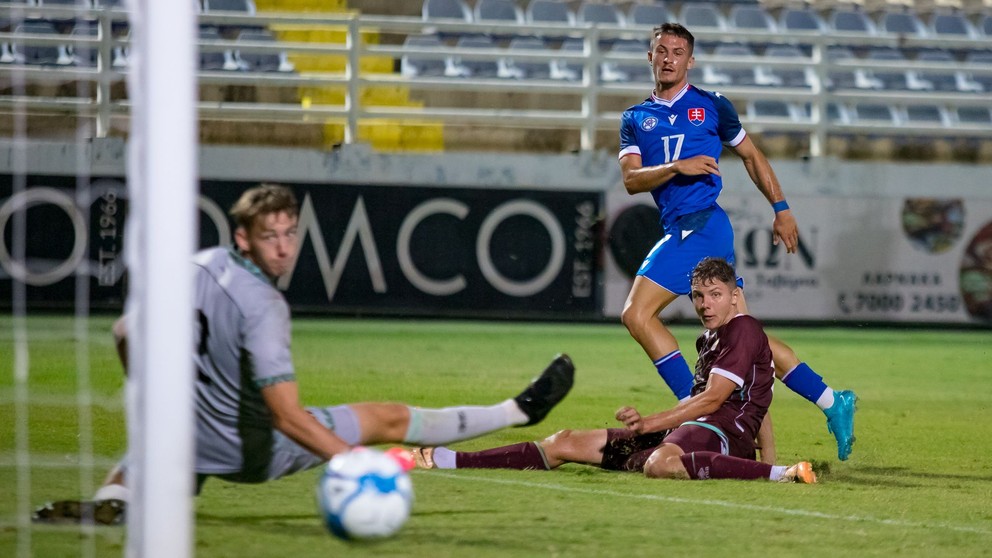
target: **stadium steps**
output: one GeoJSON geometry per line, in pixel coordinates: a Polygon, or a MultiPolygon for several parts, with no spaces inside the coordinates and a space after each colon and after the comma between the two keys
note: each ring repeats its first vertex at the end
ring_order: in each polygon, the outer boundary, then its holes
{"type": "MultiPolygon", "coordinates": [[[[404,121],[401,126],[396,120],[371,118],[361,120],[358,125],[358,135],[361,140],[369,144],[375,149],[382,151],[423,152],[438,152],[444,149],[443,125],[430,121],[404,121]]],[[[326,148],[344,143],[344,126],[328,122],[324,127],[324,140],[326,148]]]]}
{"type": "MultiPolygon", "coordinates": [[[[361,119],[358,125],[358,138],[380,151],[440,151],[444,148],[443,124],[431,122],[414,122],[385,119],[361,119]]],[[[324,44],[345,44],[347,34],[343,26],[323,25],[287,25],[272,25],[271,29],[279,41],[324,44]]],[[[360,88],[360,103],[364,106],[406,107],[415,110],[423,107],[423,102],[410,100],[409,88],[402,86],[376,86],[360,88]]],[[[279,11],[339,13],[348,11],[347,2],[315,2],[311,0],[261,0],[255,3],[259,11],[279,11]]],[[[344,73],[347,63],[346,56],[338,54],[289,54],[298,73],[344,73]]],[[[299,101],[304,106],[325,105],[340,106],[345,104],[346,90],[343,86],[299,87],[299,101]]],[[[363,56],[359,63],[359,72],[364,73],[392,74],[396,71],[392,57],[380,56],[363,56]]],[[[323,125],[323,146],[329,148],[344,142],[344,125],[339,122],[329,121],[323,125]]],[[[380,40],[377,32],[363,32],[361,38],[364,44],[377,44],[380,40]]]]}
{"type": "Polygon", "coordinates": [[[347,0],[255,0],[256,9],[259,11],[278,12],[329,12],[333,13],[348,11],[347,0]]]}

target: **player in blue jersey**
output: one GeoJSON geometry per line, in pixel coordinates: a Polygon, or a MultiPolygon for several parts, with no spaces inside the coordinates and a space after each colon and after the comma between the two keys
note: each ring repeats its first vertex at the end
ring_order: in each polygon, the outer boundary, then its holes
{"type": "MultiPolygon", "coordinates": [[[[275,281],[294,266],[298,248],[298,204],[291,190],[281,186],[265,185],[246,191],[230,211],[237,224],[235,246],[204,249],[194,257],[195,344],[191,355],[196,368],[195,395],[195,472],[198,492],[208,476],[239,483],[259,483],[315,467],[356,445],[404,442],[436,444],[467,439],[507,427],[537,424],[568,393],[573,383],[574,367],[569,357],[559,354],[536,380],[517,396],[489,406],[463,406],[429,409],[398,403],[355,403],[321,407],[302,407],[290,351],[290,312],[284,296],[275,288],[275,281]]],[[[34,521],[115,524],[123,521],[130,492],[126,485],[127,457],[111,473],[92,501],[67,500],[50,503],[35,512],[34,521]]],[[[114,325],[119,354],[126,355],[126,328],[124,318],[114,325]]]]}
{"type": "MultiPolygon", "coordinates": [[[[619,161],[625,188],[629,194],[650,193],[659,209],[662,237],[646,256],[635,278],[622,313],[622,322],[652,361],[661,376],[679,399],[688,398],[693,377],[673,335],[657,317],[679,295],[689,294],[689,275],[694,266],[705,257],[720,257],[734,264],[734,234],[728,217],[717,202],[722,186],[718,160],[725,145],[740,156],[751,179],[775,210],[773,226],[775,244],[783,243],[788,253],[796,252],[799,231],[775,174],[764,154],[748,137],[731,102],[720,94],[699,89],[688,83],[688,72],[693,66],[694,37],[684,26],[668,22],[654,29],[649,55],[656,86],[649,99],[625,111],[621,119],[619,161]]],[[[790,388],[825,411],[828,428],[837,440],[839,460],[847,460],[853,445],[856,395],[850,391],[834,391],[783,342],[769,335],[777,375],[790,388]]],[[[745,300],[741,297],[741,309],[747,311],[745,300]]]]}

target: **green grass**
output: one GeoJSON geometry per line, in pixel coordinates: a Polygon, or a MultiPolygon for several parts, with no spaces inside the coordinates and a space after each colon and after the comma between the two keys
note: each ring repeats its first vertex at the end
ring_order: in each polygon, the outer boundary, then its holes
{"type": "MultiPolygon", "coordinates": [[[[240,486],[211,480],[196,501],[196,555],[205,557],[402,556],[429,557],[719,555],[762,556],[985,556],[992,545],[992,430],[988,426],[992,384],[992,333],[981,331],[768,328],[787,341],[837,388],[855,388],[861,399],[853,457],[839,463],[821,412],[778,383],[773,410],[780,462],[812,459],[828,469],[817,486],[729,481],[663,481],[570,465],[553,472],[483,471],[414,471],[416,498],[413,516],[398,537],[375,543],[347,544],[328,535],[316,518],[313,496],[316,470],[264,485],[240,486]]],[[[560,350],[571,354],[578,368],[573,392],[543,424],[523,429],[511,429],[454,446],[461,449],[476,449],[542,437],[562,428],[612,427],[615,408],[630,403],[647,412],[674,403],[644,356],[620,325],[337,320],[297,320],[294,333],[297,373],[306,405],[368,400],[396,400],[424,406],[492,403],[515,394],[560,350]]],[[[84,485],[100,483],[104,467],[119,455],[125,441],[121,399],[123,382],[109,337],[110,318],[91,319],[88,346],[96,467],[84,470],[78,466],[80,414],[77,410],[75,361],[87,351],[76,342],[71,318],[30,318],[29,445],[40,465],[30,468],[30,504],[77,496],[84,485]]],[[[15,464],[14,346],[9,325],[0,336],[0,556],[120,556],[125,532],[118,528],[17,527],[22,515],[15,464]]],[[[696,327],[676,328],[679,341],[691,356],[696,327]]]]}

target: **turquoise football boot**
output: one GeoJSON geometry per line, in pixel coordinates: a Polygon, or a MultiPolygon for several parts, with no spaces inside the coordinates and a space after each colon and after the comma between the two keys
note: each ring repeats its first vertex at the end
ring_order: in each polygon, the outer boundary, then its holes
{"type": "Polygon", "coordinates": [[[849,390],[834,392],[834,404],[824,411],[827,418],[828,431],[833,434],[837,441],[838,457],[841,461],[847,460],[852,450],[852,446],[856,440],[854,433],[854,415],[857,409],[856,405],[858,398],[854,392],[849,390]]]}

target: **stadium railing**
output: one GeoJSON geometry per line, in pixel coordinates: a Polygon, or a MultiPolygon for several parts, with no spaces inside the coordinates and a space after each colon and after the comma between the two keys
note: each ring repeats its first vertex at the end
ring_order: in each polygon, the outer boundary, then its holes
{"type": "MultiPolygon", "coordinates": [[[[344,72],[256,72],[202,69],[198,75],[200,85],[300,88],[322,86],[340,87],[344,92],[344,103],[323,105],[295,102],[250,102],[200,101],[200,118],[280,122],[333,122],[345,126],[344,142],[356,142],[359,122],[370,118],[476,126],[517,127],[579,131],[581,150],[597,149],[596,132],[616,129],[621,109],[603,109],[622,101],[629,104],[649,94],[650,82],[601,82],[600,75],[603,62],[633,63],[631,53],[610,53],[608,44],[621,39],[648,40],[650,26],[496,24],[354,14],[304,14],[212,12],[200,14],[200,25],[261,28],[283,25],[340,27],[346,38],[342,45],[278,41],[200,40],[200,52],[236,51],[259,54],[334,54],[345,58],[344,72]],[[364,73],[356,70],[364,56],[386,56],[398,61],[406,55],[443,60],[454,55],[462,60],[538,62],[562,61],[582,70],[578,80],[483,78],[364,73]],[[450,37],[474,34],[582,39],[584,50],[465,49],[450,45],[442,49],[403,46],[402,37],[434,33],[450,37]],[[431,91],[478,93],[522,93],[542,97],[571,96],[579,101],[535,110],[512,105],[461,107],[454,104],[434,104],[431,91]],[[379,86],[404,86],[433,101],[423,108],[377,106],[361,103],[361,89],[379,86]],[[369,31],[398,39],[369,45],[360,38],[369,31]]],[[[696,31],[697,45],[736,42],[763,46],[781,44],[800,45],[812,54],[802,58],[718,56],[697,50],[697,65],[718,64],[722,67],[813,68],[817,80],[809,87],[782,87],[722,85],[715,88],[737,103],[744,123],[757,132],[808,135],[810,156],[823,155],[827,137],[857,135],[992,139],[992,125],[952,119],[927,126],[898,119],[887,123],[828,118],[828,107],[868,101],[896,106],[937,105],[950,115],[962,107],[992,107],[992,91],[971,92],[835,89],[824,87],[831,72],[848,70],[959,72],[992,77],[992,66],[986,64],[856,59],[832,60],[825,54],[828,45],[845,45],[855,48],[947,49],[964,52],[989,50],[989,41],[951,37],[927,38],[880,34],[874,35],[807,32],[696,31]],[[781,100],[802,108],[791,118],[748,116],[743,107],[756,100],[781,100]]],[[[10,61],[0,65],[0,110],[7,112],[19,107],[30,112],[64,112],[95,119],[97,137],[108,134],[111,118],[127,116],[130,106],[127,98],[111,98],[111,84],[122,83],[127,68],[114,55],[127,50],[128,36],[114,30],[126,25],[127,13],[117,8],[62,8],[0,3],[0,19],[10,21],[31,18],[58,20],[86,18],[97,23],[98,36],[18,34],[13,29],[0,33],[0,43],[7,45],[51,46],[64,44],[76,49],[89,48],[97,50],[97,65],[34,66],[10,61]],[[8,94],[15,74],[28,83],[63,83],[80,79],[95,84],[93,97],[8,94]]]]}

